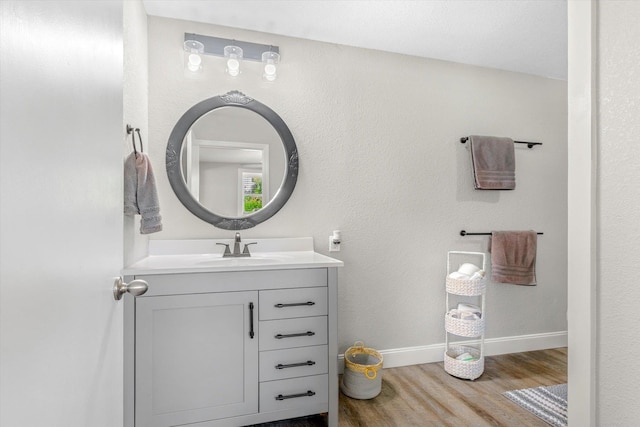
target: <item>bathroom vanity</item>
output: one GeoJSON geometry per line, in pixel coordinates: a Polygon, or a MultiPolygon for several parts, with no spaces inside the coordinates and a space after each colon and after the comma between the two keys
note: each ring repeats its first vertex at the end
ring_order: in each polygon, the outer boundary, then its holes
{"type": "Polygon", "coordinates": [[[177,122],[168,139],[166,155],[167,176],[178,200],[196,217],[218,228],[237,232],[234,240],[212,240],[150,241],[148,257],[125,269],[123,275],[128,286],[113,288],[116,299],[128,289],[125,299],[125,427],[213,426],[242,426],[327,412],[328,426],[336,427],[338,422],[337,331],[337,269],[342,262],[314,252],[312,238],[254,240],[242,243],[239,231],[251,228],[269,219],[283,207],[293,192],[298,176],[298,151],[291,131],[277,113],[258,101],[236,90],[201,101],[189,108],[177,122]]]}
{"type": "Polygon", "coordinates": [[[149,291],[139,296],[125,295],[125,427],[150,427],[196,425],[200,427],[241,426],[327,412],[328,426],[337,426],[338,385],[337,358],[337,270],[343,262],[313,252],[312,238],[252,240],[252,256],[244,258],[222,258],[222,248],[215,243],[231,243],[227,240],[150,241],[150,256],[123,270],[125,281],[145,280],[149,291]]]}

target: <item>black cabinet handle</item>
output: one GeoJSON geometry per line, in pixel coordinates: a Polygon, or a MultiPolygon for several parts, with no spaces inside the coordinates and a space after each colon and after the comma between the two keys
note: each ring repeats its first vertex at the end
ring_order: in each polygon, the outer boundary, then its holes
{"type": "Polygon", "coordinates": [[[277,369],[281,369],[297,367],[306,366],[312,366],[316,364],[316,362],[312,361],[307,361],[305,362],[289,364],[279,364],[274,367],[277,369]]]}
{"type": "Polygon", "coordinates": [[[303,397],[310,397],[315,395],[316,393],[310,390],[305,393],[286,395],[279,394],[279,395],[274,398],[279,401],[283,400],[288,399],[303,397]]]}
{"type": "Polygon", "coordinates": [[[254,321],[253,317],[254,310],[254,306],[253,302],[250,302],[249,304],[250,318],[250,330],[249,335],[251,339],[253,339],[255,334],[254,333],[254,321]]]}
{"type": "Polygon", "coordinates": [[[300,306],[311,306],[315,305],[315,302],[309,301],[308,302],[296,303],[291,303],[285,304],[279,303],[274,305],[274,307],[279,308],[293,307],[300,306]]]}
{"type": "Polygon", "coordinates": [[[275,335],[274,339],[280,339],[297,337],[310,336],[314,336],[316,332],[308,331],[307,332],[291,334],[279,334],[275,335]]]}

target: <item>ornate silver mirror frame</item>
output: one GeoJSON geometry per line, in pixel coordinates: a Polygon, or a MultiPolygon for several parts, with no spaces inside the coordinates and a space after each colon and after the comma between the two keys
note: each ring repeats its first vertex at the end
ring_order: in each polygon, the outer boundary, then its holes
{"type": "Polygon", "coordinates": [[[166,166],[169,181],[174,192],[183,205],[192,213],[199,218],[219,228],[229,230],[239,230],[251,228],[260,223],[270,218],[281,209],[288,200],[296,186],[298,171],[298,152],[293,136],[285,123],[275,111],[238,91],[232,91],[226,94],[210,98],[200,102],[192,107],[179,119],[169,137],[166,154],[166,166]],[[273,198],[263,207],[257,211],[241,217],[227,217],[221,216],[205,208],[191,194],[183,178],[181,170],[181,156],[183,141],[194,123],[202,116],[220,107],[235,107],[247,109],[260,115],[272,125],[282,140],[286,158],[284,179],[281,186],[273,198]]]}

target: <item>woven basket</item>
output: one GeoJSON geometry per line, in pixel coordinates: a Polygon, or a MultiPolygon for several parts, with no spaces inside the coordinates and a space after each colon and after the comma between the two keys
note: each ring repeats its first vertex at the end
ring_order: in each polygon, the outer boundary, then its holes
{"type": "Polygon", "coordinates": [[[344,354],[344,359],[345,367],[340,387],[341,391],[347,396],[358,399],[371,399],[377,396],[381,392],[382,378],[378,371],[382,369],[383,363],[383,356],[377,351],[373,349],[364,347],[364,343],[358,340],[354,345],[346,350],[344,354]]]}
{"type": "Polygon", "coordinates": [[[464,346],[451,346],[444,352],[444,368],[447,373],[459,378],[473,380],[481,376],[484,370],[484,357],[480,357],[480,350],[472,347],[464,346]],[[471,361],[467,361],[457,360],[456,357],[465,353],[469,353],[479,359],[471,361]]]}
{"type": "Polygon", "coordinates": [[[452,261],[452,255],[478,256],[482,258],[482,265],[481,269],[486,272],[487,268],[486,261],[486,254],[478,252],[449,251],[447,255],[447,266],[446,289],[447,293],[465,296],[479,296],[485,293],[487,282],[487,276],[474,280],[466,279],[456,279],[448,277],[451,272],[455,271],[452,261]]]}
{"type": "Polygon", "coordinates": [[[465,296],[477,296],[482,295],[485,291],[487,282],[487,278],[483,278],[474,280],[454,279],[455,278],[446,277],[446,292],[453,294],[465,296]]]}
{"type": "Polygon", "coordinates": [[[481,317],[477,319],[461,319],[452,316],[461,312],[456,309],[453,309],[445,314],[445,328],[447,332],[460,336],[467,337],[479,337],[484,333],[485,325],[485,320],[481,317]]]}

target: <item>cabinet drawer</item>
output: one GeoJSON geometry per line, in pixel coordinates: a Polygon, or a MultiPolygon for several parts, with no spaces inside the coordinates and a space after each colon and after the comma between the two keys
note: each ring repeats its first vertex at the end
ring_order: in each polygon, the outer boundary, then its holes
{"type": "Polygon", "coordinates": [[[272,412],[287,409],[302,409],[306,408],[310,409],[310,413],[328,412],[328,375],[318,375],[315,376],[296,378],[278,381],[273,381],[260,383],[260,412],[272,412]]]}
{"type": "Polygon", "coordinates": [[[314,288],[284,289],[278,290],[261,291],[259,294],[260,307],[259,312],[260,320],[284,319],[289,318],[318,316],[327,314],[327,287],[316,287],[314,288]]]}
{"type": "Polygon", "coordinates": [[[327,344],[327,316],[312,317],[265,321],[260,321],[259,326],[259,347],[260,351],[319,345],[327,344]]]}
{"type": "Polygon", "coordinates": [[[288,349],[268,351],[260,353],[260,381],[268,381],[313,375],[324,374],[328,372],[328,349],[326,345],[320,346],[304,347],[288,349]]]}

